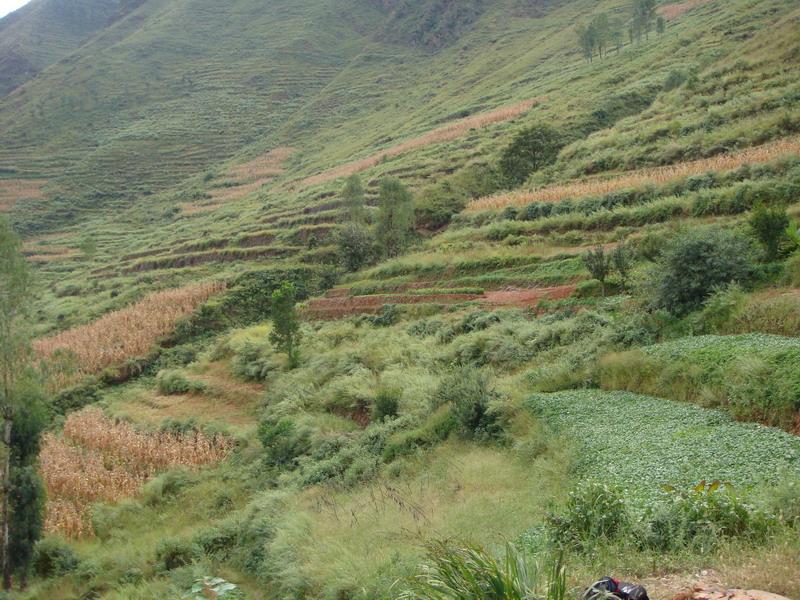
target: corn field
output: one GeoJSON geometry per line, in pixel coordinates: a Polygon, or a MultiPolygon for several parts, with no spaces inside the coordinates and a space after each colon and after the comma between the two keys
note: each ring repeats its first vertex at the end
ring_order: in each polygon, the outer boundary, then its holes
{"type": "Polygon", "coordinates": [[[20,179],[0,179],[0,212],[9,211],[19,200],[31,200],[43,198],[43,194],[42,189],[46,181],[42,180],[20,179]]]}
{"type": "Polygon", "coordinates": [[[59,356],[68,355],[77,367],[54,374],[53,386],[62,387],[80,380],[86,375],[97,373],[110,366],[120,364],[126,360],[145,356],[159,338],[171,332],[178,320],[190,314],[205,300],[224,289],[224,283],[206,282],[150,294],[140,301],[125,308],[108,313],[91,323],[34,341],[34,348],[39,358],[57,363],[59,356]]]}
{"type": "Polygon", "coordinates": [[[47,530],[75,538],[93,535],[91,524],[91,504],[95,502],[114,502],[137,495],[143,484],[159,472],[174,467],[196,468],[223,460],[232,449],[231,441],[221,436],[208,437],[199,432],[182,435],[167,433],[150,433],[137,430],[130,423],[113,421],[96,409],[88,409],[67,418],[62,435],[45,434],[40,455],[41,472],[49,496],[45,524],[47,530]]]}
{"type": "Polygon", "coordinates": [[[472,201],[467,208],[468,212],[501,209],[510,206],[523,206],[535,202],[556,202],[568,199],[602,195],[621,190],[649,184],[661,184],[690,176],[703,174],[710,171],[721,172],[735,169],[745,164],[764,163],[785,155],[800,154],[800,137],[792,137],[750,148],[741,151],[693,161],[629,172],[620,176],[606,179],[593,179],[566,184],[547,187],[532,191],[518,191],[490,196],[472,201]]]}
{"type": "Polygon", "coordinates": [[[307,178],[301,181],[303,187],[320,184],[357,173],[377,165],[386,157],[395,157],[424,146],[450,141],[466,135],[470,130],[483,128],[493,124],[510,120],[527,112],[537,105],[542,103],[546,99],[540,98],[524,100],[516,104],[461,119],[359,160],[342,165],[307,178]]]}

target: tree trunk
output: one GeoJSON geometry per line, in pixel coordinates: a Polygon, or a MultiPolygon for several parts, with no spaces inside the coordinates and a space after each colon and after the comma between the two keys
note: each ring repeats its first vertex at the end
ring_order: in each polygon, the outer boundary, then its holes
{"type": "MultiPolygon", "coordinates": [[[[10,483],[11,439],[12,418],[11,407],[7,405],[3,410],[4,425],[3,430],[3,443],[5,447],[5,453],[3,469],[2,486],[3,495],[2,510],[2,559],[3,589],[7,591],[11,589],[12,582],[11,577],[11,568],[9,552],[10,541],[9,534],[9,505],[10,483]]],[[[7,395],[5,400],[8,401],[7,395]]]]}

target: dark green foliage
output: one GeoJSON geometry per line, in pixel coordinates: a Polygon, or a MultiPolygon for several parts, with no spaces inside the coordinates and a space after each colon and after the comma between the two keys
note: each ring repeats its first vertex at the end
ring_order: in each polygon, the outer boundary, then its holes
{"type": "Polygon", "coordinates": [[[566,506],[561,514],[548,514],[547,521],[555,543],[574,546],[580,549],[590,548],[597,544],[600,538],[611,539],[629,530],[631,526],[631,519],[624,501],[621,489],[607,483],[596,481],[590,481],[581,485],[570,493],[566,506]]]}
{"type": "Polygon", "coordinates": [[[767,207],[761,204],[754,209],[748,221],[750,227],[754,236],[764,248],[767,260],[774,260],[778,257],[782,242],[786,237],[786,232],[790,222],[784,207],[767,207]]]}
{"type": "Polygon", "coordinates": [[[412,236],[414,225],[414,208],[412,195],[397,178],[386,178],[381,181],[379,196],[377,231],[377,237],[386,256],[391,258],[400,254],[407,246],[412,236]]]}
{"type": "Polygon", "coordinates": [[[373,420],[380,421],[389,418],[395,418],[398,414],[399,405],[402,395],[402,390],[398,388],[381,387],[376,394],[373,407],[373,420]]]}
{"type": "Polygon", "coordinates": [[[357,271],[372,261],[376,254],[374,239],[365,224],[351,222],[343,226],[337,233],[337,242],[341,262],[344,269],[349,272],[357,271]]]}
{"type": "Polygon", "coordinates": [[[568,596],[565,569],[560,555],[542,569],[532,568],[529,557],[510,543],[506,545],[505,555],[502,560],[498,560],[483,548],[475,545],[457,544],[451,541],[440,541],[427,544],[426,565],[412,583],[411,589],[400,595],[400,600],[530,600],[535,598],[543,600],[565,600],[568,596]]]}
{"type": "Polygon", "coordinates": [[[354,174],[347,179],[340,195],[341,200],[346,212],[348,221],[352,223],[366,224],[367,218],[364,202],[364,189],[359,175],[354,174]]]}
{"type": "Polygon", "coordinates": [[[159,392],[166,395],[184,394],[197,392],[201,392],[206,388],[201,382],[191,381],[187,378],[183,372],[179,370],[162,370],[157,375],[156,379],[159,392]]]}
{"type": "Polygon", "coordinates": [[[435,230],[445,226],[450,222],[452,216],[460,212],[466,205],[468,198],[464,192],[448,182],[424,188],[415,201],[415,212],[417,224],[428,229],[435,230]]]}
{"type": "Polygon", "coordinates": [[[752,542],[762,541],[776,523],[773,518],[747,504],[725,485],[718,482],[710,483],[702,482],[696,486],[687,490],[669,489],[666,499],[648,508],[644,533],[638,537],[643,545],[662,552],[687,548],[701,552],[708,552],[725,539],[745,537],[752,542]]]}
{"type": "Polygon", "coordinates": [[[160,541],[156,547],[156,560],[162,569],[169,571],[191,564],[201,556],[201,550],[197,545],[192,542],[171,538],[160,541]]]}
{"type": "Polygon", "coordinates": [[[286,469],[292,469],[296,467],[296,462],[298,458],[310,450],[310,432],[295,425],[293,421],[286,419],[277,420],[266,419],[259,425],[259,438],[265,450],[264,461],[268,466],[286,469]]]}
{"type": "Polygon", "coordinates": [[[79,566],[79,560],[70,546],[59,538],[53,537],[43,539],[36,543],[32,564],[34,572],[39,576],[43,578],[56,577],[73,571],[79,566]]]}
{"type": "Polygon", "coordinates": [[[559,151],[564,144],[564,135],[549,125],[540,124],[520,132],[503,152],[500,160],[499,167],[502,175],[510,185],[515,186],[525,181],[531,174],[552,163],[556,160],[559,151]]]}
{"type": "Polygon", "coordinates": [[[25,579],[34,554],[34,546],[43,533],[43,527],[45,496],[44,486],[35,466],[26,466],[13,469],[11,478],[10,507],[12,518],[10,524],[10,555],[12,571],[19,571],[25,579]]]}
{"type": "Polygon", "coordinates": [[[664,91],[670,91],[679,87],[685,82],[687,78],[686,73],[680,70],[671,70],[667,76],[663,87],[664,91]]]}
{"type": "Polygon", "coordinates": [[[593,249],[588,251],[582,255],[582,260],[585,267],[589,271],[593,278],[600,282],[602,295],[605,296],[606,290],[606,279],[611,269],[612,263],[612,257],[607,255],[603,247],[599,245],[593,249]]]}
{"type": "Polygon", "coordinates": [[[277,366],[271,358],[265,356],[263,348],[256,344],[250,343],[245,343],[241,349],[237,352],[231,362],[231,372],[236,376],[243,379],[251,381],[263,381],[267,377],[269,373],[275,370],[277,366]]]}
{"type": "Polygon", "coordinates": [[[502,418],[499,412],[489,405],[497,398],[497,392],[493,389],[489,376],[484,372],[473,367],[466,366],[455,369],[443,377],[435,393],[434,400],[436,406],[449,405],[458,427],[459,432],[462,437],[470,439],[487,440],[498,437],[502,432],[502,418]]]}
{"type": "Polygon", "coordinates": [[[422,424],[417,427],[399,432],[390,438],[387,442],[382,455],[384,461],[389,462],[400,456],[410,454],[419,449],[433,446],[438,443],[445,440],[458,429],[458,425],[449,407],[444,406],[430,414],[422,424]]]}
{"type": "Polygon", "coordinates": [[[284,282],[279,289],[272,292],[272,318],[273,328],[269,336],[270,341],[278,351],[283,352],[287,355],[290,368],[294,368],[299,363],[299,344],[301,337],[299,318],[295,307],[296,299],[296,292],[294,284],[290,282],[284,282]]]}
{"type": "Polygon", "coordinates": [[[630,276],[634,263],[634,256],[632,251],[624,244],[620,244],[611,252],[610,261],[613,268],[619,276],[623,288],[627,287],[630,276]]]}
{"type": "Polygon", "coordinates": [[[653,303],[656,307],[665,309],[676,315],[682,315],[700,307],[715,288],[732,282],[747,283],[753,276],[753,251],[747,240],[733,232],[718,228],[702,228],[687,231],[672,239],[664,249],[650,277],[653,295],[653,303]]]}
{"type": "Polygon", "coordinates": [[[376,315],[368,315],[364,317],[364,321],[376,327],[390,327],[398,321],[401,315],[401,308],[394,304],[386,304],[381,307],[380,313],[376,315]]]}

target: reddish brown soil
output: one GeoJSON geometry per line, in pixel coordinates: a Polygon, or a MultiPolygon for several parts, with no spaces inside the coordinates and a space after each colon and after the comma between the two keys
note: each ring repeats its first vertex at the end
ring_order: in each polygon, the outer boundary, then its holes
{"type": "Polygon", "coordinates": [[[385,304],[413,304],[426,303],[446,305],[472,301],[478,301],[490,307],[508,307],[535,308],[541,300],[555,300],[569,297],[577,286],[573,284],[567,285],[543,288],[515,289],[487,292],[481,295],[475,294],[423,294],[419,295],[399,294],[355,296],[347,296],[347,288],[338,288],[329,291],[325,297],[312,299],[304,310],[306,316],[313,319],[334,319],[350,315],[379,313],[385,304]]]}

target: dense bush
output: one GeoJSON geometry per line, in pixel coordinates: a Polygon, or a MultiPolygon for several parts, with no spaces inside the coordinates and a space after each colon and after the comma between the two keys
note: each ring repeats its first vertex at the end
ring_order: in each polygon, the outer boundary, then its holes
{"type": "Polygon", "coordinates": [[[453,215],[461,211],[466,205],[468,198],[466,194],[448,183],[443,183],[425,188],[415,200],[415,211],[417,224],[428,229],[438,229],[448,224],[453,215]]]}
{"type": "Polygon", "coordinates": [[[538,125],[520,132],[503,152],[499,164],[500,171],[510,185],[515,186],[525,181],[530,174],[552,163],[556,160],[559,151],[564,144],[563,134],[548,125],[538,125]]]}
{"type": "Polygon", "coordinates": [[[666,499],[649,507],[643,523],[643,531],[637,536],[642,545],[662,552],[687,548],[701,552],[709,551],[725,539],[744,537],[754,542],[764,540],[776,520],[762,511],[749,505],[719,482],[708,484],[702,482],[689,490],[670,490],[666,499]]]}
{"type": "Polygon", "coordinates": [[[764,248],[767,260],[775,260],[778,256],[781,245],[786,236],[786,231],[789,226],[789,219],[784,207],[774,207],[770,208],[760,204],[753,211],[748,222],[754,236],[764,248]]]}
{"type": "Polygon", "coordinates": [[[685,314],[701,306],[717,287],[734,282],[746,283],[753,277],[753,253],[748,241],[735,233],[718,228],[703,228],[686,231],[672,239],[659,257],[657,267],[652,270],[650,279],[653,305],[679,315],[685,314]]]}
{"type": "Polygon", "coordinates": [[[266,354],[262,345],[246,342],[235,354],[231,362],[231,372],[236,376],[245,380],[252,381],[263,381],[271,372],[276,370],[278,366],[272,358],[266,354]]]}
{"type": "Polygon", "coordinates": [[[600,538],[611,539],[629,530],[631,526],[631,519],[620,489],[605,482],[590,481],[581,485],[570,493],[563,513],[550,513],[547,517],[547,523],[553,539],[557,544],[572,546],[582,549],[594,546],[600,538]]]}
{"type": "Polygon", "coordinates": [[[78,566],[80,561],[70,546],[65,542],[57,538],[46,538],[39,541],[36,545],[32,564],[34,572],[39,576],[45,578],[59,576],[75,570],[78,566]]]}
{"type": "Polygon", "coordinates": [[[373,406],[373,420],[380,421],[386,418],[393,418],[397,416],[399,407],[400,400],[402,396],[402,390],[398,388],[386,387],[381,387],[376,394],[373,406]]]}
{"type": "Polygon", "coordinates": [[[163,569],[169,571],[191,564],[201,556],[201,549],[195,544],[189,541],[182,540],[171,538],[160,540],[156,547],[156,560],[163,569]]]}
{"type": "Polygon", "coordinates": [[[162,370],[157,374],[156,381],[159,392],[166,395],[183,394],[203,391],[205,387],[201,382],[194,382],[189,380],[182,371],[176,370],[162,370]]]}
{"type": "Polygon", "coordinates": [[[336,239],[340,258],[343,268],[349,272],[353,272],[370,263],[377,254],[376,242],[365,223],[347,223],[337,233],[336,239]]]}
{"type": "Polygon", "coordinates": [[[52,402],[53,409],[57,414],[65,415],[89,405],[98,402],[101,398],[99,382],[92,378],[85,382],[57,393],[52,402]]]}
{"type": "Polygon", "coordinates": [[[466,438],[485,440],[495,438],[502,433],[502,419],[500,413],[490,405],[497,398],[497,394],[493,388],[489,376],[484,372],[473,367],[459,367],[444,376],[434,396],[435,406],[450,405],[461,435],[466,438]]]}
{"type": "Polygon", "coordinates": [[[297,426],[294,422],[288,419],[275,420],[266,418],[259,426],[259,438],[265,450],[264,461],[269,466],[287,469],[295,468],[297,459],[310,450],[310,432],[297,426]]]}

